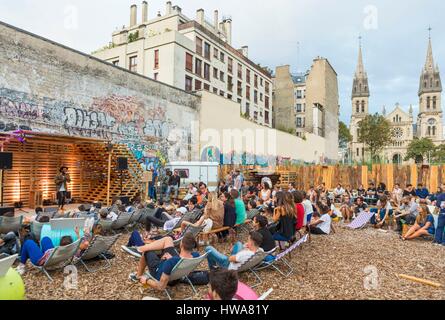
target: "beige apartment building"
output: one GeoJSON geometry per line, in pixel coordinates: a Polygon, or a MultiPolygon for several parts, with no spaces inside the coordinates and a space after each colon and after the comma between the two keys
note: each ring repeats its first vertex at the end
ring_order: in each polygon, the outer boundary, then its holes
{"type": "Polygon", "coordinates": [[[307,73],[291,74],[289,65],[281,66],[277,67],[274,82],[274,123],[276,128],[282,130],[290,132],[295,132],[298,137],[303,138],[309,133],[325,138],[326,144],[326,159],[336,161],[338,158],[338,133],[339,111],[339,100],[337,74],[327,59],[318,56],[307,73]]]}
{"type": "Polygon", "coordinates": [[[197,10],[195,19],[190,19],[183,14],[180,6],[173,6],[171,2],[167,2],[164,14],[159,13],[153,18],[149,18],[149,5],[145,0],[142,4],[142,20],[138,22],[137,5],[132,5],[130,11],[130,24],[112,34],[112,40],[109,45],[93,53],[95,57],[170,85],[188,91],[196,91],[205,90],[236,102],[240,105],[240,114],[249,119],[261,125],[272,127],[272,77],[267,71],[249,59],[247,45],[237,50],[232,45],[232,18],[224,18],[220,20],[218,11],[213,12],[213,20],[207,19],[203,9],[197,10]]]}

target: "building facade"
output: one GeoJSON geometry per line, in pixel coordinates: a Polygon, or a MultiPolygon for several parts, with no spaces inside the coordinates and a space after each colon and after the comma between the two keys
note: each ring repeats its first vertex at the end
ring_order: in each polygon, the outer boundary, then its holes
{"type": "MultiPolygon", "coordinates": [[[[403,163],[409,146],[415,137],[420,138],[429,138],[437,145],[444,143],[443,132],[443,116],[441,104],[441,96],[442,88],[440,74],[438,66],[434,64],[432,45],[431,38],[429,40],[426,60],[425,65],[422,69],[418,94],[419,100],[419,113],[415,121],[411,104],[407,113],[397,102],[392,112],[388,113],[388,115],[384,106],[382,114],[390,122],[393,142],[383,150],[379,160],[398,164],[403,163]]],[[[359,142],[359,124],[369,113],[369,103],[370,93],[367,74],[364,67],[361,47],[360,45],[358,63],[356,72],[354,77],[352,93],[352,115],[350,125],[350,132],[353,138],[350,144],[350,157],[353,161],[360,162],[369,160],[369,156],[364,145],[359,142]]]]}
{"type": "Polygon", "coordinates": [[[270,73],[249,59],[247,45],[237,50],[232,45],[232,21],[229,17],[220,21],[218,11],[214,12],[213,22],[206,19],[204,9],[197,10],[195,21],[190,19],[183,14],[180,6],[172,6],[172,2],[167,2],[165,15],[158,14],[155,18],[149,20],[149,11],[147,2],[142,2],[142,23],[137,23],[137,5],[131,6],[130,22],[129,26],[113,33],[111,43],[106,47],[93,53],[95,57],[162,82],[187,91],[194,91],[205,90],[229,99],[240,104],[240,111],[243,116],[261,125],[271,127],[273,110],[272,101],[272,79],[270,73]]]}
{"type": "Polygon", "coordinates": [[[325,138],[327,144],[326,155],[327,159],[335,161],[338,159],[338,134],[339,112],[339,100],[337,74],[327,59],[319,57],[313,60],[313,63],[309,71],[305,73],[291,74],[289,65],[281,66],[277,67],[274,82],[274,121],[275,127],[281,130],[291,132],[295,132],[298,137],[303,138],[309,133],[325,138]]]}

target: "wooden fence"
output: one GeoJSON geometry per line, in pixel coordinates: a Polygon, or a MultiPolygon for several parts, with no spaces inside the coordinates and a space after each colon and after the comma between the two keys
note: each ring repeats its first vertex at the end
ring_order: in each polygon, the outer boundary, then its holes
{"type": "Polygon", "coordinates": [[[281,175],[281,184],[285,185],[291,182],[295,182],[298,189],[302,189],[306,190],[312,185],[316,186],[324,182],[328,189],[334,189],[339,182],[345,187],[349,186],[356,190],[362,183],[366,189],[370,182],[379,183],[385,183],[388,189],[391,191],[395,184],[399,183],[403,189],[408,183],[417,186],[418,182],[426,186],[432,192],[436,192],[441,183],[445,181],[445,165],[422,166],[414,165],[403,165],[381,164],[383,165],[363,166],[282,166],[272,168],[264,168],[252,166],[237,167],[233,166],[223,166],[221,169],[221,177],[223,177],[232,170],[239,169],[248,177],[255,172],[260,172],[275,173],[281,175]]]}

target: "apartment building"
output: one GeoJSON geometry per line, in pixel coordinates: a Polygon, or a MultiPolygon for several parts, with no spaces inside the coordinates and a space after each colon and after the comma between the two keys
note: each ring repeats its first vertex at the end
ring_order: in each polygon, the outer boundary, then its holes
{"type": "Polygon", "coordinates": [[[130,7],[130,25],[112,33],[112,40],[109,45],[93,53],[95,57],[178,88],[188,91],[194,91],[205,90],[239,103],[241,115],[261,125],[272,127],[272,78],[270,73],[249,59],[247,45],[237,50],[232,45],[232,19],[227,17],[220,20],[218,11],[214,10],[212,22],[206,17],[203,9],[197,10],[195,20],[190,19],[183,14],[180,6],[173,6],[171,2],[167,2],[165,12],[163,16],[159,11],[155,18],[149,19],[149,5],[145,0],[142,4],[142,20],[138,24],[136,4],[130,7]]]}

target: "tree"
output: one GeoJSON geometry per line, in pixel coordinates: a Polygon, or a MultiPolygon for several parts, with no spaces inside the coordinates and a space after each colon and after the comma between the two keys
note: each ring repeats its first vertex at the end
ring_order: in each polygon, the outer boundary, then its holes
{"type": "Polygon", "coordinates": [[[358,141],[366,146],[366,150],[370,152],[371,159],[375,159],[383,149],[391,143],[392,139],[391,124],[385,117],[378,114],[373,115],[367,115],[359,124],[358,135],[359,133],[358,141]]]}
{"type": "Polygon", "coordinates": [[[434,151],[433,155],[433,159],[435,162],[442,163],[445,161],[445,144],[440,144],[442,145],[437,146],[434,151]]]}
{"type": "Polygon", "coordinates": [[[413,159],[417,163],[423,163],[423,162],[427,157],[428,159],[428,155],[433,156],[436,149],[436,148],[432,140],[428,138],[424,138],[420,139],[418,138],[414,138],[414,140],[409,144],[405,158],[405,162],[406,161],[413,159]]]}
{"type": "Polygon", "coordinates": [[[352,136],[348,128],[344,122],[340,121],[339,124],[339,145],[340,149],[344,149],[347,148],[348,142],[349,144],[352,140],[352,136]]]}

